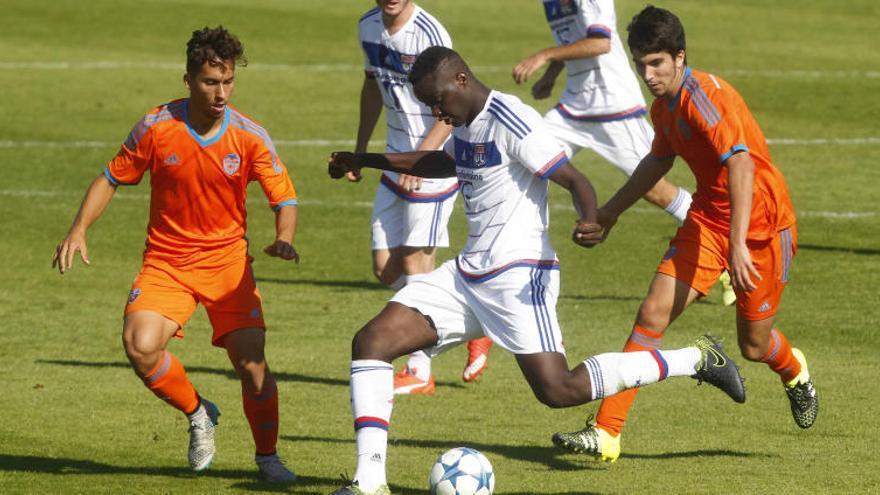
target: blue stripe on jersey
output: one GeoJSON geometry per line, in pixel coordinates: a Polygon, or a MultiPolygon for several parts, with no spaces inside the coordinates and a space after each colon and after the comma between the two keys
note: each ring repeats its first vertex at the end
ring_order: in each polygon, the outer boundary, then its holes
{"type": "Polygon", "coordinates": [[[502,157],[494,141],[482,143],[471,143],[456,137],[454,139],[454,150],[456,165],[458,167],[471,169],[480,168],[485,168],[500,165],[502,162],[502,157]]]}
{"type": "Polygon", "coordinates": [[[578,5],[572,0],[551,0],[549,1],[545,0],[543,4],[546,18],[550,22],[569,16],[576,14],[578,11],[578,5]]]}
{"type": "MultiPolygon", "coordinates": [[[[395,51],[383,45],[364,41],[362,47],[371,66],[378,67],[405,75],[409,73],[409,68],[404,65],[403,59],[415,60],[417,55],[406,54],[395,51]]],[[[405,65],[411,67],[412,62],[405,65]]]]}
{"type": "Polygon", "coordinates": [[[443,46],[443,38],[439,30],[434,22],[427,16],[421,11],[417,16],[415,22],[432,33],[435,41],[432,43],[436,46],[443,46]]]}
{"type": "Polygon", "coordinates": [[[379,8],[377,7],[368,11],[360,18],[359,22],[363,21],[368,18],[378,13],[379,13],[379,8]]]}
{"type": "Polygon", "coordinates": [[[596,35],[607,38],[611,38],[611,29],[606,26],[598,24],[588,26],[587,31],[587,36],[596,35]]]}
{"type": "Polygon", "coordinates": [[[428,38],[430,46],[436,46],[440,45],[440,44],[435,35],[429,26],[423,21],[417,17],[414,22],[425,34],[428,38]]]}
{"type": "Polygon", "coordinates": [[[138,143],[150,128],[158,122],[175,118],[179,119],[183,119],[183,105],[186,100],[182,100],[163,106],[159,112],[149,114],[143,117],[133,128],[123,144],[127,148],[131,151],[134,151],[138,143]]]}
{"type": "Polygon", "coordinates": [[[270,153],[272,160],[273,170],[277,173],[282,173],[282,168],[279,162],[277,151],[267,131],[263,128],[245,117],[240,113],[233,110],[231,124],[236,127],[256,135],[260,138],[270,153]]]}
{"type": "Polygon", "coordinates": [[[710,128],[717,124],[721,119],[719,113],[697,81],[694,79],[689,79],[684,86],[688,89],[691,94],[691,99],[695,104],[710,128]]]}
{"type": "Polygon", "coordinates": [[[738,144],[733,146],[730,150],[723,154],[720,158],[720,163],[723,163],[734,154],[740,152],[748,152],[749,150],[747,146],[743,144],[738,144]]]}
{"type": "Polygon", "coordinates": [[[531,129],[508,108],[497,99],[493,99],[490,103],[488,111],[500,121],[520,139],[522,139],[531,132],[531,129]]]}

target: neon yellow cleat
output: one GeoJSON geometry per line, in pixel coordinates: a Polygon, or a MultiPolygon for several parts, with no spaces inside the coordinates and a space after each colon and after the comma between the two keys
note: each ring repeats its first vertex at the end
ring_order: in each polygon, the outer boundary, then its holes
{"type": "Polygon", "coordinates": [[[807,363],[802,351],[796,348],[792,348],[792,352],[795,357],[801,364],[801,370],[797,377],[785,384],[785,390],[790,402],[792,415],[795,421],[798,426],[805,429],[811,427],[817,418],[819,406],[818,397],[808,370],[807,363]]]}
{"type": "Polygon", "coordinates": [[[569,433],[558,432],[553,435],[552,440],[557,447],[574,453],[591,455],[597,461],[614,463],[620,455],[620,435],[614,436],[592,422],[592,415],[588,420],[584,429],[569,433]]]}

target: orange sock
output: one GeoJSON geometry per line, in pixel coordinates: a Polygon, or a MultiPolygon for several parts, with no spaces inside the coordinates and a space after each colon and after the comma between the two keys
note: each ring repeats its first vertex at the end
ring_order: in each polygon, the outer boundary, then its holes
{"type": "Polygon", "coordinates": [[[268,455],[275,454],[279,427],[279,418],[277,386],[273,376],[268,370],[261,392],[253,393],[242,389],[243,408],[251,429],[258,455],[268,455]]]}
{"type": "MultiPolygon", "coordinates": [[[[601,403],[597,414],[596,423],[609,433],[615,436],[619,435],[626,420],[629,411],[639,389],[633,388],[604,399],[601,403]]],[[[649,351],[660,349],[662,333],[652,331],[636,324],[633,328],[632,332],[624,347],[623,352],[649,351]]]]}
{"type": "Polygon", "coordinates": [[[155,368],[142,378],[145,385],[158,397],[177,409],[187,414],[194,412],[199,405],[199,397],[187,376],[184,368],[178,359],[166,350],[155,368]]]}
{"type": "Polygon", "coordinates": [[[770,337],[770,346],[767,353],[760,361],[767,363],[770,368],[780,376],[783,382],[788,382],[795,378],[801,372],[801,366],[799,362],[792,353],[792,349],[785,335],[775,327],[771,332],[770,337]]]}

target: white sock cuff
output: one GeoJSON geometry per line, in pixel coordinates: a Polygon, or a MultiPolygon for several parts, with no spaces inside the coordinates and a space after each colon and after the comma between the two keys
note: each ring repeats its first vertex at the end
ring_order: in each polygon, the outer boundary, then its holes
{"type": "Polygon", "coordinates": [[[692,197],[690,193],[679,186],[676,197],[665,207],[665,210],[677,219],[681,224],[685,220],[692,201],[692,197]]]}

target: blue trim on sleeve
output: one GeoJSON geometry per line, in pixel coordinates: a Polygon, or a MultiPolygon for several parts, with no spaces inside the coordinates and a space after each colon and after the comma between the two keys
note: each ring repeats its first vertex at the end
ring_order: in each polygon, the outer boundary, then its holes
{"type": "Polygon", "coordinates": [[[720,163],[723,163],[734,154],[740,152],[748,152],[749,150],[747,146],[743,144],[737,144],[731,148],[731,150],[727,152],[720,157],[720,163]]]}
{"type": "Polygon", "coordinates": [[[109,167],[104,169],[104,175],[105,177],[112,185],[117,186],[121,183],[113,177],[110,172],[109,167]]]}
{"type": "Polygon", "coordinates": [[[293,199],[291,200],[286,200],[279,203],[274,207],[272,209],[277,212],[278,211],[282,208],[286,206],[296,206],[298,205],[298,201],[297,199],[293,199]]]}

